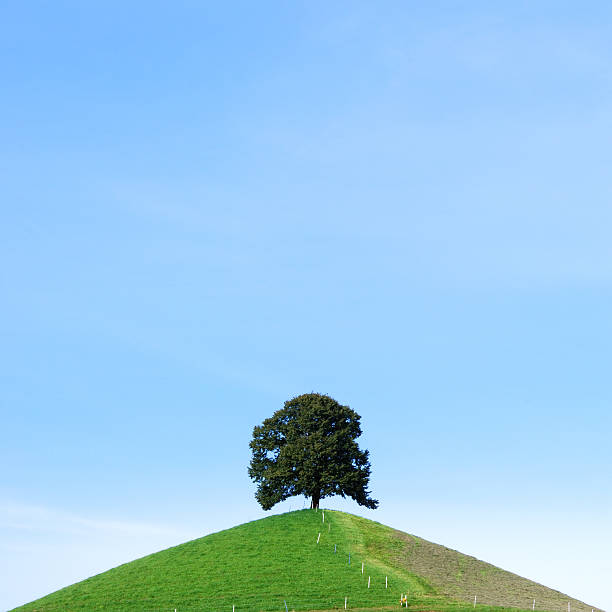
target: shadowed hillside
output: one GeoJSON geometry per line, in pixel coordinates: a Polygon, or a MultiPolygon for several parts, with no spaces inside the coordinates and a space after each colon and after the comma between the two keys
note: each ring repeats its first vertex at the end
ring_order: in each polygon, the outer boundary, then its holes
{"type": "MultiPolygon", "coordinates": [[[[572,611],[577,610],[589,612],[594,608],[564,594],[472,557],[412,535],[388,528],[381,525],[376,532],[377,538],[366,538],[366,546],[369,553],[385,559],[391,566],[403,568],[410,573],[421,577],[438,593],[452,598],[473,602],[475,595],[478,602],[496,606],[524,608],[532,609],[534,598],[536,610],[558,610],[567,611],[567,605],[570,601],[572,611]]],[[[352,517],[353,522],[367,521],[358,517],[352,517]]]]}

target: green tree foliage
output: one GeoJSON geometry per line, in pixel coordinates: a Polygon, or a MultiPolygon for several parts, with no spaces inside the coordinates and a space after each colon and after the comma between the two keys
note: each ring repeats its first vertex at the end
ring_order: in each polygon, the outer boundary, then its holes
{"type": "Polygon", "coordinates": [[[370,473],[369,452],[360,450],[355,440],[361,435],[360,416],[347,406],[341,405],[330,396],[312,393],[301,395],[285,402],[284,408],[277,411],[260,425],[255,427],[250,445],[252,457],[248,472],[252,480],[258,485],[256,498],[264,510],[270,510],[275,504],[292,496],[303,495],[311,499],[311,508],[318,508],[321,499],[334,495],[349,496],[359,504],[369,508],[377,508],[378,501],[370,498],[367,490],[370,473]]]}

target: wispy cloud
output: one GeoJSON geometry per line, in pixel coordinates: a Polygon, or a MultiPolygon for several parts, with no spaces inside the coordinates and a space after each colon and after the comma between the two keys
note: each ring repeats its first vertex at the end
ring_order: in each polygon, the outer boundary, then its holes
{"type": "Polygon", "coordinates": [[[90,535],[94,536],[104,534],[131,537],[154,536],[171,537],[179,539],[187,539],[198,535],[173,526],[136,521],[123,520],[112,518],[82,516],[56,508],[24,504],[10,501],[0,501],[0,530],[5,529],[32,532],[44,532],[52,534],[90,535]]]}

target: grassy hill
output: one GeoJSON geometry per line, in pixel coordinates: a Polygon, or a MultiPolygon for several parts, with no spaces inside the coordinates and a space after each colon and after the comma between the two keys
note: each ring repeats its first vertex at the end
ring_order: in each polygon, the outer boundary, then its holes
{"type": "Polygon", "coordinates": [[[463,554],[362,518],[341,512],[304,510],[262,519],[192,541],[128,563],[63,589],[17,609],[21,611],[178,611],[230,611],[279,610],[316,610],[344,609],[345,597],[349,609],[398,609],[400,595],[408,593],[410,609],[447,612],[473,612],[474,595],[477,599],[476,612],[491,612],[496,605],[531,610],[535,598],[535,609],[567,612],[569,600],[572,612],[590,612],[591,607],[567,596],[463,554]]]}

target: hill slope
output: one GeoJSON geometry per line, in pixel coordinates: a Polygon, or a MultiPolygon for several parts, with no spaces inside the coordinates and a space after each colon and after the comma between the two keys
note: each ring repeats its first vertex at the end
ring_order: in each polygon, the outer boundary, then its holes
{"type": "Polygon", "coordinates": [[[473,610],[474,595],[478,600],[477,612],[487,612],[489,605],[531,609],[535,598],[537,610],[566,611],[570,600],[572,612],[589,612],[591,607],[552,590],[457,552],[359,517],[339,512],[303,510],[262,519],[192,541],[128,563],[63,589],[17,609],[21,611],[97,610],[146,611],[216,611],[279,610],[303,610],[325,610],[344,607],[346,598],[348,608],[397,608],[400,594],[408,592],[410,608],[454,612],[473,610]]]}

